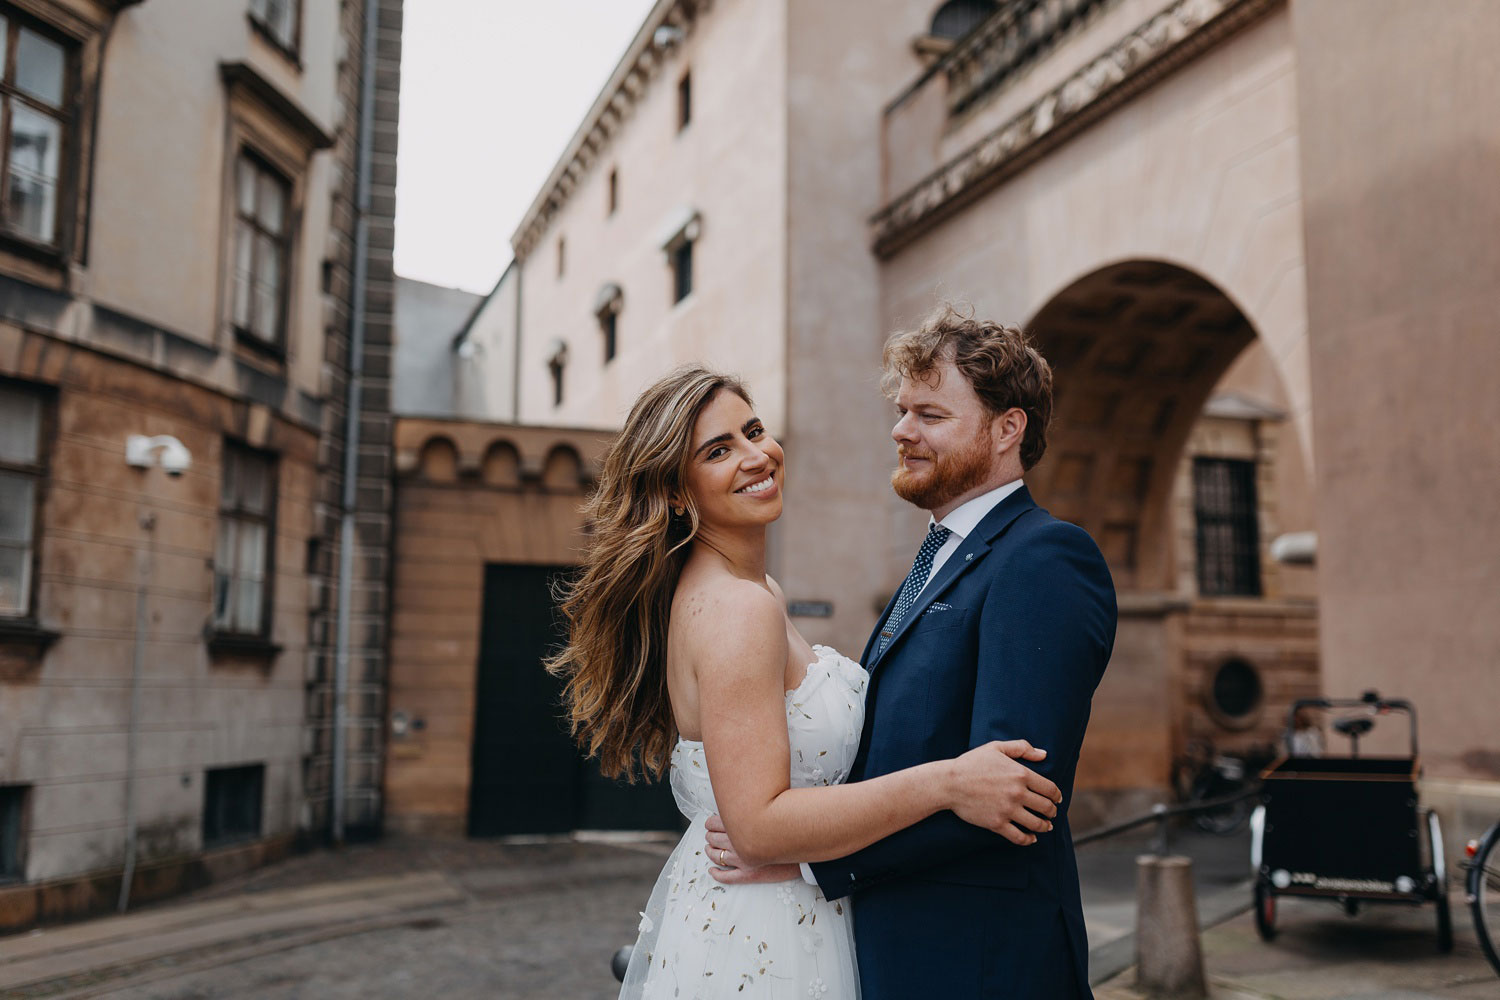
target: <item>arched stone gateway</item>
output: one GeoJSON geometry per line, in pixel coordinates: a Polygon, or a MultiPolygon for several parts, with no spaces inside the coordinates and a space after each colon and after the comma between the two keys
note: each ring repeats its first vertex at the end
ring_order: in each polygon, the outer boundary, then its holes
{"type": "Polygon", "coordinates": [[[1026,327],[1055,370],[1055,406],[1047,455],[1026,477],[1035,497],[1056,515],[1085,527],[1099,543],[1115,577],[1122,612],[1115,654],[1099,695],[1079,772],[1078,822],[1134,809],[1163,794],[1174,763],[1193,741],[1206,740],[1222,748],[1270,747],[1292,699],[1317,693],[1316,613],[1309,588],[1291,587],[1266,550],[1280,526],[1275,497],[1285,494],[1283,479],[1305,479],[1305,461],[1295,433],[1283,433],[1286,392],[1250,319],[1215,283],[1183,266],[1158,260],[1130,260],[1101,267],[1068,284],[1037,311],[1026,327]],[[1238,530],[1203,508],[1215,474],[1232,478],[1239,472],[1238,530]],[[1241,687],[1255,693],[1224,705],[1224,664],[1233,664],[1241,687]],[[1259,367],[1261,393],[1242,393],[1259,367]]]}
{"type": "Polygon", "coordinates": [[[1211,391],[1238,355],[1255,340],[1255,332],[1241,311],[1212,283],[1185,268],[1157,261],[1131,261],[1100,269],[1075,282],[1050,301],[1027,326],[1055,371],[1055,409],[1047,456],[1028,476],[1033,492],[1058,516],[1087,528],[1105,553],[1119,589],[1126,591],[1167,591],[1173,583],[1168,548],[1167,500],[1183,446],[1211,391]]]}

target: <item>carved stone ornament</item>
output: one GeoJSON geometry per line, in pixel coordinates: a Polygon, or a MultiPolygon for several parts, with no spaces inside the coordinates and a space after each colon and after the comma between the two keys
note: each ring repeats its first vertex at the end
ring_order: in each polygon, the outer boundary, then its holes
{"type": "Polygon", "coordinates": [[[871,220],[872,245],[878,256],[889,257],[916,235],[1023,168],[1146,88],[1278,5],[1284,0],[1179,0],[1116,42],[1031,105],[892,201],[871,220]]]}

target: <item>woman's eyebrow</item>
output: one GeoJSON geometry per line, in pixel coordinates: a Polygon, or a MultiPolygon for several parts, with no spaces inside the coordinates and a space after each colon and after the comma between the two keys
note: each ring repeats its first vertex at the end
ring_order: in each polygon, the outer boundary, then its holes
{"type": "Polygon", "coordinates": [[[694,454],[698,455],[706,449],[713,445],[726,442],[731,440],[733,436],[730,432],[726,432],[715,436],[705,441],[696,448],[694,454]]]}
{"type": "MultiPolygon", "coordinates": [[[[708,439],[697,447],[694,452],[695,456],[713,445],[730,441],[733,436],[730,432],[725,432],[708,439]]],[[[741,433],[747,434],[751,428],[761,423],[760,417],[752,417],[741,427],[741,433]]]]}

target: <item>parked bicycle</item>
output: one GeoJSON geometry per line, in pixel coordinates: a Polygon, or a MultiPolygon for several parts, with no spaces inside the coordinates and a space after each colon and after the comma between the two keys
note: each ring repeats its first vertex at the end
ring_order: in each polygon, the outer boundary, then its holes
{"type": "MultiPolygon", "coordinates": [[[[1275,757],[1270,748],[1257,747],[1243,753],[1221,752],[1208,740],[1193,740],[1173,766],[1173,786],[1179,801],[1191,805],[1239,795],[1258,785],[1260,771],[1275,757]]],[[[1193,826],[1204,832],[1226,836],[1238,832],[1248,821],[1253,804],[1250,799],[1243,797],[1216,808],[1197,812],[1192,815],[1193,826]]]]}
{"type": "Polygon", "coordinates": [[[1479,840],[1469,842],[1466,849],[1467,858],[1464,863],[1467,868],[1466,895],[1481,948],[1498,975],[1500,975],[1500,822],[1496,822],[1479,840]]]}

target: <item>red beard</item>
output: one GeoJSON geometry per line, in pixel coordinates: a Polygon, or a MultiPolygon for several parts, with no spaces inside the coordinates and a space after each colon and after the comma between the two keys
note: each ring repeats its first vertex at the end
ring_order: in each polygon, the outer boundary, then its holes
{"type": "MultiPolygon", "coordinates": [[[[903,499],[924,510],[933,510],[941,507],[983,483],[990,474],[992,442],[988,426],[963,449],[937,458],[928,469],[918,472],[901,465],[892,472],[891,481],[894,491],[903,499]]],[[[932,460],[933,455],[908,452],[904,445],[897,449],[899,455],[932,460]]]]}

